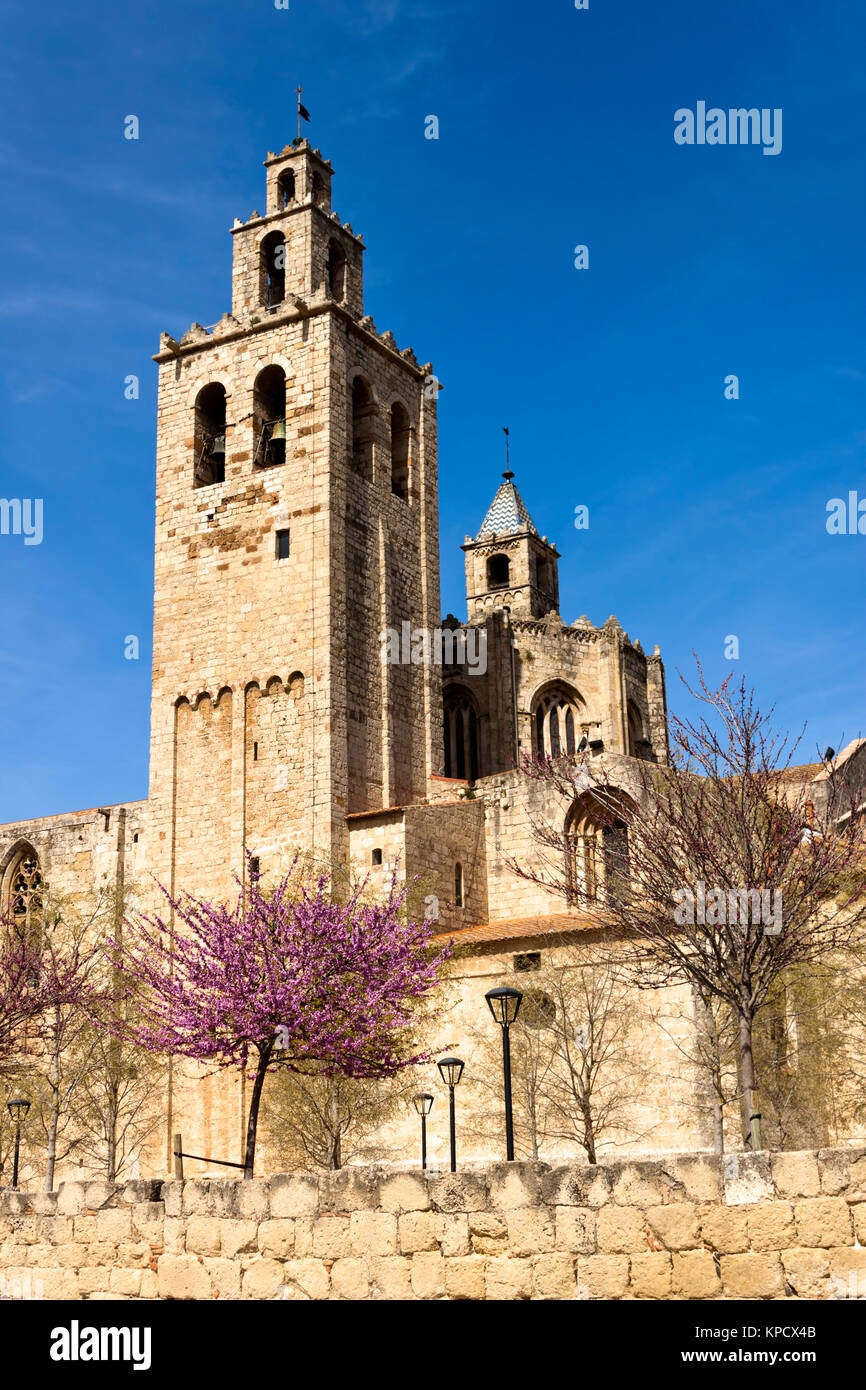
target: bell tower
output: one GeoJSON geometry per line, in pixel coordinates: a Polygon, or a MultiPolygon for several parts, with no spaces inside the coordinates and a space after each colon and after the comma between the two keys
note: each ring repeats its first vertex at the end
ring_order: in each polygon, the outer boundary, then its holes
{"type": "Polygon", "coordinates": [[[244,870],[245,850],[256,854],[266,877],[284,867],[296,847],[344,858],[348,843],[346,815],[422,799],[439,761],[442,723],[437,671],[423,665],[385,665],[383,631],[437,626],[439,608],[436,392],[432,371],[363,312],[363,241],[331,208],[332,164],[302,139],[266,159],[265,211],[234,222],[231,310],[209,329],[195,322],[182,337],[160,336],[157,449],[154,646],[150,793],[154,817],[153,874],[173,890],[224,896],[244,870]]]}
{"type": "Polygon", "coordinates": [[[515,473],[507,469],[475,539],[467,535],[462,548],[465,554],[468,617],[470,622],[481,619],[492,610],[507,607],[514,616],[540,618],[558,610],[558,553],[555,547],[539,534],[513,481],[515,473]]]}

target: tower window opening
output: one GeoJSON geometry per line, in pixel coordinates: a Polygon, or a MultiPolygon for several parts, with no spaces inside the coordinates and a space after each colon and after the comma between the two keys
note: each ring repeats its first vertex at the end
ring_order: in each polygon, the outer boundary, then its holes
{"type": "Polygon", "coordinates": [[[262,240],[260,251],[260,301],[263,306],[271,308],[283,302],[285,297],[286,244],[283,232],[273,231],[262,240]]]}
{"type": "Polygon", "coordinates": [[[194,485],[198,487],[223,482],[225,478],[226,426],[226,392],[221,383],[212,383],[202,388],[197,397],[194,409],[194,485]]]}
{"type": "Polygon", "coordinates": [[[280,366],[273,364],[264,368],[257,377],[254,386],[253,410],[255,441],[254,461],[256,466],[261,467],[280,465],[285,462],[286,450],[286,374],[280,366]]]}
{"type": "Polygon", "coordinates": [[[279,208],[286,208],[295,200],[296,190],[295,175],[293,171],[286,169],[279,174],[277,183],[278,201],[279,208]]]}
{"type": "Polygon", "coordinates": [[[382,849],[377,847],[372,850],[371,859],[371,866],[378,867],[382,865],[382,849]]]}
{"type": "Polygon", "coordinates": [[[411,423],[407,410],[397,401],[392,407],[390,421],[391,443],[391,489],[393,494],[405,500],[409,497],[410,444],[411,436],[411,423]]]}
{"type": "Polygon", "coordinates": [[[489,590],[507,588],[510,580],[510,563],[507,555],[501,554],[489,557],[487,564],[487,586],[489,590]]]}
{"type": "Polygon", "coordinates": [[[315,170],[312,175],[312,183],[311,192],[313,204],[320,206],[324,200],[324,183],[321,175],[315,170]]]}
{"type": "Polygon", "coordinates": [[[375,418],[375,403],[369,385],[360,375],[353,380],[351,401],[352,417],[352,428],[351,432],[352,448],[351,462],[353,471],[367,481],[372,482],[373,476],[373,465],[375,418]]]}
{"type": "Polygon", "coordinates": [[[328,296],[341,304],[345,298],[346,266],[346,257],[345,252],[339,243],[333,240],[329,243],[326,272],[326,286],[328,296]]]}
{"type": "Polygon", "coordinates": [[[254,741],[253,746],[253,761],[258,761],[258,750],[259,746],[257,741],[254,741]]]}
{"type": "Polygon", "coordinates": [[[278,530],[275,534],[275,558],[278,560],[286,560],[290,558],[290,532],[287,528],[286,530],[278,530]]]}
{"type": "Polygon", "coordinates": [[[462,864],[458,862],[455,866],[455,906],[461,908],[464,906],[464,894],[463,871],[462,864]]]}

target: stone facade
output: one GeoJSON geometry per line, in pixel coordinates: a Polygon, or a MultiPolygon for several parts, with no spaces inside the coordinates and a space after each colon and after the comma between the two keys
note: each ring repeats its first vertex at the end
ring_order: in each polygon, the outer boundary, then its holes
{"type": "MultiPolygon", "coordinates": [[[[159,887],[217,898],[230,895],[253,853],[267,883],[285,871],[298,848],[346,864],[380,884],[391,871],[419,880],[445,931],[478,933],[478,976],[492,970],[483,932],[498,926],[500,971],[505,977],[531,914],[544,922],[563,907],[509,871],[504,856],[532,857],[532,816],[564,821],[573,811],[514,771],[525,753],[587,747],[628,793],[637,759],[667,759],[666,678],[658,647],[649,656],[613,616],[597,627],[586,616],[566,624],[558,611],[558,550],[537,530],[508,471],[478,532],[464,543],[470,630],[450,615],[440,623],[436,377],[364,312],[363,241],[331,208],[332,166],[304,141],[266,159],[265,213],[234,224],[231,308],[212,329],[195,324],[179,339],[162,334],[158,354],[154,632],[149,799],[0,826],[0,907],[8,911],[25,864],[59,897],[86,897],[107,888],[135,889],[137,906],[156,907],[159,887]],[[384,660],[383,634],[442,631],[453,640],[441,658],[384,660]]],[[[142,1171],[169,1171],[172,1133],[181,1129],[191,1151],[234,1157],[244,1142],[244,1080],[174,1065],[165,1102],[166,1127],[142,1171]]],[[[468,950],[449,978],[467,981],[466,1007],[484,1016],[468,950]]],[[[690,1129],[664,1136],[673,1147],[693,1140],[690,1129]]]]}
{"type": "Polygon", "coordinates": [[[268,1181],[65,1183],[56,1194],[5,1193],[0,1200],[0,1287],[7,1298],[225,1300],[774,1300],[866,1299],[866,1148],[728,1156],[672,1155],[662,1160],[559,1167],[538,1163],[497,1164],[452,1174],[355,1168],[336,1173],[274,1176],[268,1181]]]}

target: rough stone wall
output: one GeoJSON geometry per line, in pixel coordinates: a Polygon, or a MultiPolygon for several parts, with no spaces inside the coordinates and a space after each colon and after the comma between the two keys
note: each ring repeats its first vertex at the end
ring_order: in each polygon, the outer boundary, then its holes
{"type": "Polygon", "coordinates": [[[79,1299],[618,1300],[767,1300],[866,1297],[866,1148],[722,1157],[684,1155],[649,1161],[552,1168],[540,1163],[497,1164],[451,1175],[352,1168],[333,1174],[278,1175],[266,1182],[68,1183],[51,1195],[5,1192],[0,1203],[0,1276],[6,1296],[79,1299]]]}

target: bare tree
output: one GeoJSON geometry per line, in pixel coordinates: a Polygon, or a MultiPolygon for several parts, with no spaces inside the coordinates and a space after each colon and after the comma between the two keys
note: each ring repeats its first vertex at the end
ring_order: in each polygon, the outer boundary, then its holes
{"type": "Polygon", "coordinates": [[[743,682],[732,693],[729,679],[713,692],[700,674],[698,689],[687,688],[704,710],[695,720],[674,717],[671,728],[672,760],[667,766],[632,759],[619,775],[631,778],[630,794],[625,796],[608,759],[600,763],[588,756],[523,759],[524,775],[547,786],[564,807],[591,803],[601,830],[598,860],[581,859],[572,829],[534,816],[531,829],[539,851],[532,864],[507,859],[512,870],[641,943],[643,950],[634,982],[644,989],[680,981],[724,1002],[736,1018],[739,1083],[746,1144],[754,1149],[762,1146],[761,1119],[755,1100],[756,1076],[753,1040],[755,1025],[776,984],[791,968],[831,957],[862,939],[866,928],[866,885],[851,872],[865,861],[866,825],[855,816],[863,791],[851,793],[849,814],[842,818],[832,796],[824,809],[813,805],[806,785],[789,776],[797,741],[774,731],[743,682]]]}
{"type": "Polygon", "coordinates": [[[353,1159],[371,1159],[384,1156],[383,1145],[374,1138],[378,1129],[408,1104],[411,1091],[418,1088],[404,1077],[376,1079],[282,1071],[274,1076],[263,1109],[263,1122],[268,1145],[289,1167],[338,1169],[353,1159]]]}

